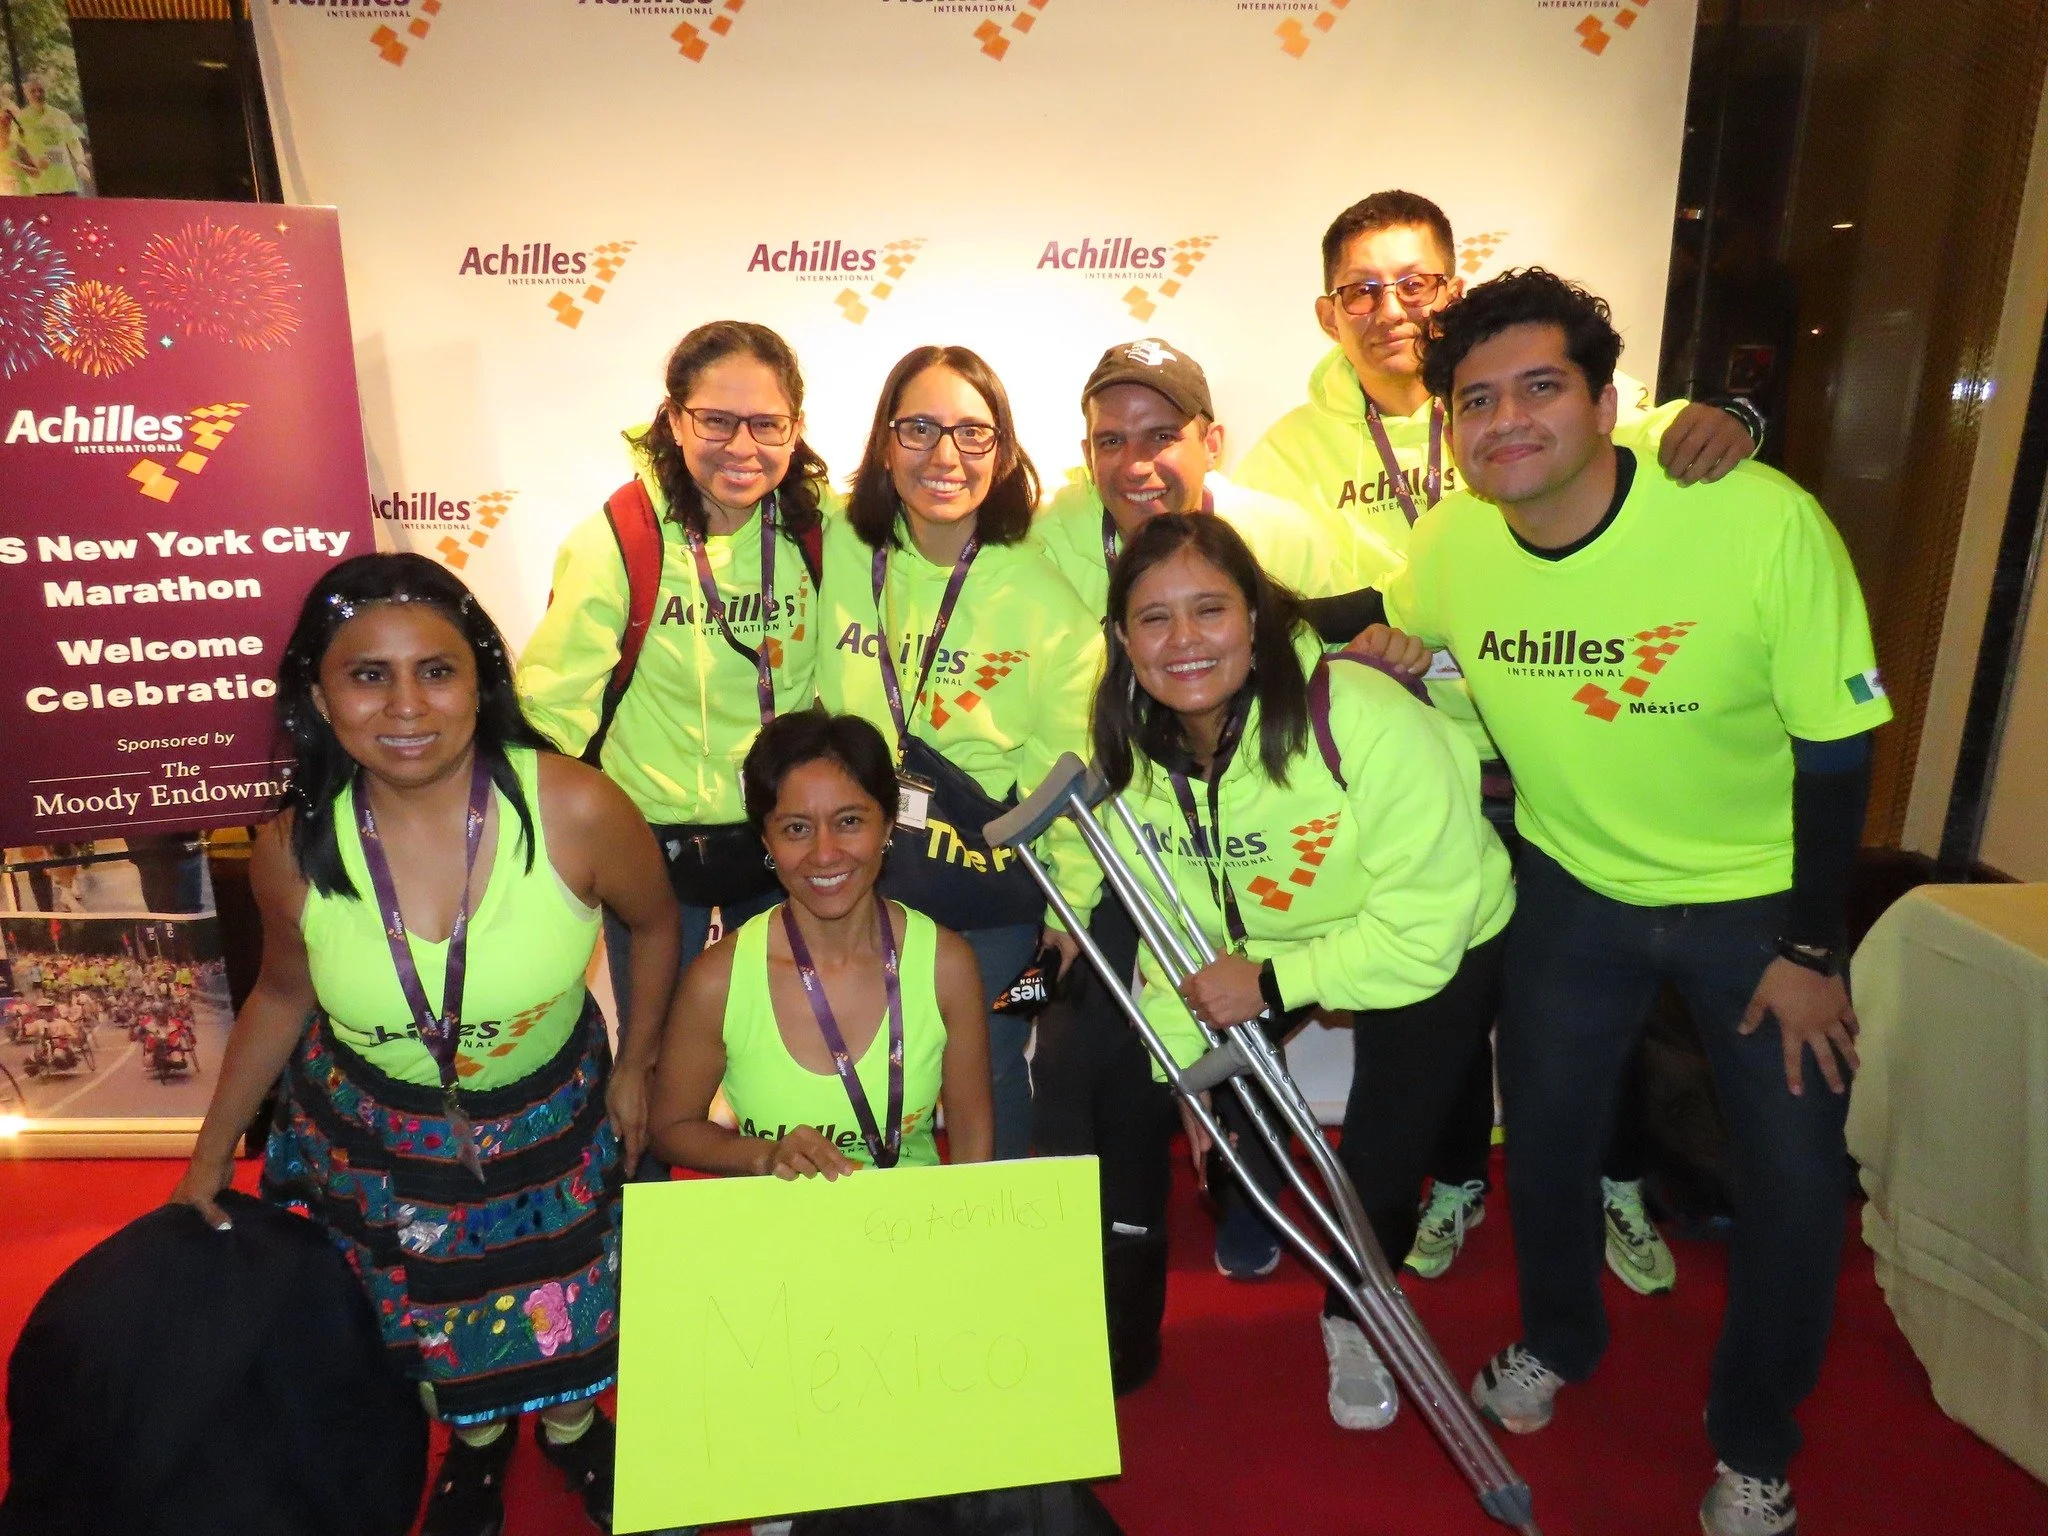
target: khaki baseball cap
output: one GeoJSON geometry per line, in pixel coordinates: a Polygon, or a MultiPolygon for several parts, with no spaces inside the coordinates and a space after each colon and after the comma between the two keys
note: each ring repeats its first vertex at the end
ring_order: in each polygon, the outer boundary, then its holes
{"type": "Polygon", "coordinates": [[[1088,401],[1104,389],[1133,382],[1155,390],[1190,417],[1216,418],[1204,370],[1190,356],[1158,338],[1146,338],[1113,346],[1104,353],[1085,384],[1081,398],[1084,411],[1088,401]]]}

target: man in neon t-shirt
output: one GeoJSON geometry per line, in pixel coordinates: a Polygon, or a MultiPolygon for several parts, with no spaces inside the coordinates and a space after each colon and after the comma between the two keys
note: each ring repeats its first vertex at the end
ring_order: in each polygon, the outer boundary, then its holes
{"type": "Polygon", "coordinates": [[[1428,386],[1449,404],[1452,449],[1467,486],[1418,523],[1407,567],[1387,593],[1390,620],[1456,656],[1486,726],[1514,771],[1522,849],[1499,1050],[1524,1336],[1491,1360],[1473,1384],[1474,1401],[1511,1432],[1541,1429],[1561,1388],[1594,1370],[1607,1340],[1598,1283],[1603,1226],[1594,1181],[1624,1067],[1657,987],[1673,981],[1694,1015],[1733,1134],[1735,1237],[1706,1425],[1720,1462],[1700,1513],[1708,1536],[1778,1536],[1797,1521],[1786,1470],[1800,1440],[1793,1412],[1815,1382],[1829,1330],[1843,1227],[1845,1083],[1856,1065],[1855,1020],[1840,972],[1843,900],[1868,797],[1868,732],[1889,718],[1859,585],[1839,536],[1813,499],[1777,472],[1753,464],[1684,494],[1660,465],[1615,444],[1613,366],[1621,345],[1602,302],[1545,271],[1500,276],[1443,311],[1424,359],[1428,386]]]}

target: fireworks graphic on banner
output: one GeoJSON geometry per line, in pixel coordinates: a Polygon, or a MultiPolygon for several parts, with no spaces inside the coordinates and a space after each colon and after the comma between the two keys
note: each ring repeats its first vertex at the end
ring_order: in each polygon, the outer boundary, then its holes
{"type": "Polygon", "coordinates": [[[276,243],[240,226],[202,218],[170,236],[154,236],[141,254],[137,286],[155,316],[184,334],[230,342],[250,351],[267,352],[288,345],[300,324],[296,302],[302,290],[276,243]]]}
{"type": "Polygon", "coordinates": [[[124,287],[88,278],[60,291],[49,305],[45,315],[44,338],[51,352],[63,362],[92,377],[107,377],[131,367],[146,355],[144,310],[124,287]]]}
{"type": "Polygon", "coordinates": [[[51,355],[43,329],[44,314],[52,298],[71,281],[72,273],[66,257],[30,222],[0,218],[0,379],[11,378],[30,369],[51,355]]]}
{"type": "Polygon", "coordinates": [[[77,220],[72,228],[71,239],[74,252],[98,258],[102,258],[112,253],[114,245],[109,228],[104,223],[88,218],[77,220]]]}

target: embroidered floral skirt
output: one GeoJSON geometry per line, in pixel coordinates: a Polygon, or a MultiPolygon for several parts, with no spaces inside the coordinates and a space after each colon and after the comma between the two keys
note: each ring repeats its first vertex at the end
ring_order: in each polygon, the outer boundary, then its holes
{"type": "Polygon", "coordinates": [[[606,1389],[616,1377],[621,1153],[607,1118],[603,1091],[611,1063],[602,1017],[591,1003],[556,1057],[517,1083],[461,1096],[482,1153],[483,1183],[457,1161],[439,1089],[394,1080],[334,1039],[323,1016],[309,1028],[291,1063],[266,1155],[264,1195],[320,1221],[366,1287],[389,1349],[425,1388],[435,1415],[452,1424],[475,1423],[588,1398],[606,1389]]]}

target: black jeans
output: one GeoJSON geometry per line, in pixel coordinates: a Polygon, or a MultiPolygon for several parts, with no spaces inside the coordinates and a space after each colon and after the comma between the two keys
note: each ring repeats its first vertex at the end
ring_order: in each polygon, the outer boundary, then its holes
{"type": "MultiPolygon", "coordinates": [[[[1499,1005],[1506,936],[1500,935],[1468,951],[1451,979],[1435,995],[1399,1008],[1354,1012],[1354,1066],[1337,1155],[1353,1183],[1373,1232],[1389,1264],[1397,1267],[1412,1246],[1419,1218],[1418,1191],[1444,1134],[1446,1120],[1468,1079],[1472,1060],[1485,1058],[1487,1037],[1499,1005]]],[[[1233,1089],[1215,1095],[1224,1126],[1235,1133],[1251,1173],[1269,1193],[1279,1188],[1284,1176],[1236,1103],[1233,1089]]],[[[1348,1314],[1349,1308],[1334,1290],[1326,1292],[1325,1315],[1348,1314]]],[[[1230,1180],[1224,1180],[1225,1204],[1246,1199],[1230,1180]]]]}
{"type": "Polygon", "coordinates": [[[1731,1129],[1735,1222],[1729,1258],[1728,1300],[1713,1368],[1706,1427],[1720,1459],[1740,1474],[1780,1478],[1801,1442],[1793,1412],[1814,1386],[1829,1333],[1845,1219],[1845,1096],[1831,1093],[1808,1061],[1803,1096],[1790,1094],[1774,1022],[1743,1038],[1736,1028],[1773,953],[1786,905],[1783,895],[1692,906],[1636,907],[1598,895],[1537,848],[1525,845],[1520,861],[1517,912],[1509,932],[1505,1007],[1499,1043],[1507,1148],[1507,1181],[1518,1261],[1524,1345],[1568,1381],[1589,1376],[1605,1350],[1607,1329],[1600,1288],[1604,1240],[1597,1175],[1613,1124],[1620,1077],[1643,1033],[1645,1016],[1661,983],[1674,983],[1695,1019],[1731,1129]]]}

